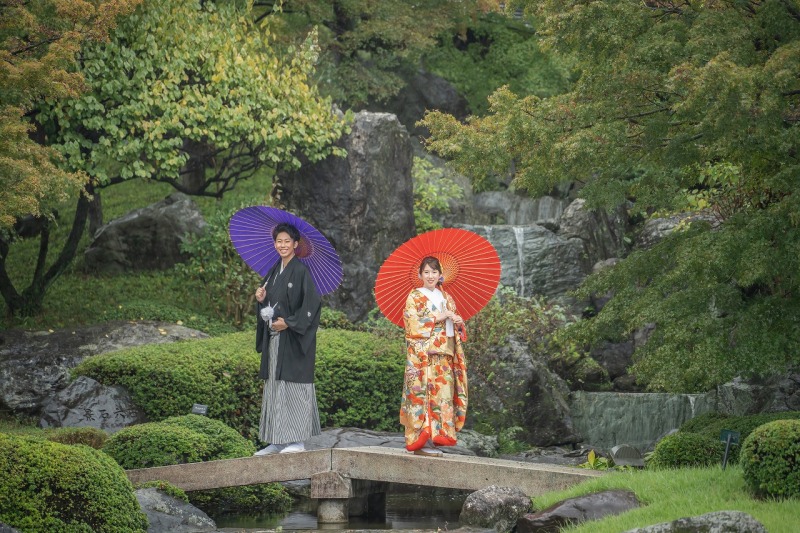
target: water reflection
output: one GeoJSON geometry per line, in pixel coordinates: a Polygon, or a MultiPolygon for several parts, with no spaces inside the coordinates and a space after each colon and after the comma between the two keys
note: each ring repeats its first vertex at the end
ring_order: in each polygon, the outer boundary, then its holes
{"type": "Polygon", "coordinates": [[[305,499],[299,500],[288,514],[276,515],[226,515],[213,517],[219,529],[227,532],[252,530],[256,531],[280,528],[285,531],[326,529],[325,530],[383,529],[390,530],[412,529],[445,530],[459,528],[458,517],[468,492],[404,485],[393,484],[386,496],[386,521],[369,520],[365,517],[351,517],[347,524],[317,524],[315,500],[305,499]]]}

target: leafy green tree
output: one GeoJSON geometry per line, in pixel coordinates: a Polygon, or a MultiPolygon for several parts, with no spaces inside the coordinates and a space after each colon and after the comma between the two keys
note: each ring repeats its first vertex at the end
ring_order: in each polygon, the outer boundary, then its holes
{"type": "Polygon", "coordinates": [[[473,176],[478,187],[489,183],[492,175],[512,166],[516,169],[515,185],[537,196],[565,181],[578,180],[583,186],[581,193],[593,207],[611,207],[631,199],[635,215],[703,209],[711,223],[688,223],[652,249],[637,252],[613,268],[589,279],[579,293],[614,291],[617,296],[595,317],[569,330],[574,338],[585,342],[623,338],[645,324],[656,323],[655,333],[635,355],[634,372],[655,390],[702,390],[736,376],[767,372],[800,362],[800,188],[800,137],[798,133],[800,88],[800,6],[791,0],[728,1],[549,1],[521,2],[541,23],[540,32],[550,50],[573,61],[581,73],[569,92],[552,97],[517,96],[505,87],[490,96],[490,115],[461,124],[443,113],[430,113],[424,122],[432,133],[430,148],[451,159],[458,169],[473,176]]]}
{"type": "Polygon", "coordinates": [[[487,108],[487,97],[498,88],[504,85],[517,94],[544,97],[565,92],[569,87],[571,74],[569,63],[562,58],[558,61],[550,54],[543,50],[533,24],[526,19],[506,16],[500,13],[488,13],[469,22],[465,31],[460,32],[449,39],[441,38],[438,46],[424,56],[425,67],[451,82],[468,101],[470,109],[474,115],[484,115],[487,108]]]}
{"type": "Polygon", "coordinates": [[[414,188],[414,209],[416,232],[421,233],[439,228],[442,226],[433,219],[436,214],[446,214],[450,212],[450,200],[462,198],[464,190],[447,175],[447,169],[435,168],[432,163],[423,158],[415,157],[412,172],[412,176],[414,188]]]}
{"type": "Polygon", "coordinates": [[[262,17],[272,16],[278,20],[277,30],[287,39],[296,34],[304,35],[310,27],[319,27],[319,40],[322,51],[317,77],[323,91],[339,102],[355,107],[361,107],[370,101],[381,101],[394,95],[404,86],[403,74],[417,71],[422,57],[433,49],[442,35],[450,36],[464,32],[468,23],[484,13],[497,9],[497,0],[418,0],[410,4],[405,0],[294,0],[276,1],[267,0],[254,2],[262,17]]]}
{"type": "MultiPolygon", "coordinates": [[[[186,193],[219,197],[262,167],[298,167],[300,154],[313,161],[342,152],[331,144],[347,129],[347,121],[333,112],[330,100],[321,98],[309,78],[317,55],[313,34],[300,46],[281,55],[273,46],[269,25],[256,26],[248,10],[231,4],[219,6],[198,0],[177,0],[169,2],[146,1],[142,8],[121,20],[108,43],[89,44],[81,51],[81,71],[90,92],[40,108],[37,118],[50,144],[62,154],[67,169],[88,174],[91,179],[84,189],[86,193],[135,178],[163,181],[186,193]]],[[[11,313],[34,314],[40,308],[46,289],[72,260],[85,227],[89,204],[86,194],[80,197],[70,238],[46,276],[42,272],[50,244],[43,233],[37,267],[32,283],[20,295],[6,273],[4,262],[0,262],[0,289],[11,313]]],[[[0,252],[3,259],[7,254],[7,245],[0,252]]]]}
{"type": "MultiPolygon", "coordinates": [[[[9,230],[18,218],[30,214],[43,217],[49,217],[52,205],[77,193],[86,181],[86,175],[81,172],[69,172],[59,167],[60,156],[56,151],[38,142],[34,124],[30,119],[30,114],[37,104],[47,99],[54,100],[78,95],[85,87],[82,74],[76,71],[77,52],[83,42],[100,42],[105,40],[118,15],[128,13],[142,0],[102,0],[97,2],[38,0],[29,2],[8,1],[0,2],[0,231],[9,230]]],[[[0,249],[0,261],[5,256],[0,249]]],[[[6,241],[0,239],[1,249],[6,241]]]]}

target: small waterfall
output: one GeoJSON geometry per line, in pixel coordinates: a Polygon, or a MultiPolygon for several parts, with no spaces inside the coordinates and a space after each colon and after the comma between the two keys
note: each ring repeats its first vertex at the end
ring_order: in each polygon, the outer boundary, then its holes
{"type": "Polygon", "coordinates": [[[492,233],[493,227],[490,225],[486,225],[484,226],[483,226],[486,232],[486,238],[491,244],[492,240],[492,233]]]}
{"type": "Polygon", "coordinates": [[[688,399],[690,406],[691,411],[691,415],[690,419],[695,417],[695,400],[697,398],[693,395],[688,395],[688,399]]]}
{"type": "Polygon", "coordinates": [[[522,227],[514,226],[513,229],[517,246],[518,262],[519,276],[518,274],[519,290],[519,296],[523,297],[525,296],[524,267],[524,255],[523,251],[524,237],[524,228],[522,227]]]}

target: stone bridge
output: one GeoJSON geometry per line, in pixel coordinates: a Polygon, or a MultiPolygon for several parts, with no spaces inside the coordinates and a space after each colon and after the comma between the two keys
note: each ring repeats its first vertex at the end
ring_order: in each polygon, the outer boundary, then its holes
{"type": "Polygon", "coordinates": [[[252,457],[131,470],[127,471],[128,478],[134,483],[156,480],[166,481],[188,491],[307,479],[311,479],[311,497],[318,500],[318,522],[323,523],[344,523],[351,516],[366,514],[373,516],[385,515],[385,496],[388,482],[475,491],[492,485],[518,487],[530,496],[564,489],[585,480],[601,476],[602,472],[571,467],[446,454],[442,457],[427,457],[410,454],[404,450],[370,446],[366,447],[324,449],[297,453],[252,457]]]}

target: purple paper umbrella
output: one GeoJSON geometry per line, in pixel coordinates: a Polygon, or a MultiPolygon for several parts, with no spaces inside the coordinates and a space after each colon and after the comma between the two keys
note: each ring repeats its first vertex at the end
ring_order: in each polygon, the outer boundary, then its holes
{"type": "Polygon", "coordinates": [[[269,269],[281,258],[274,247],[272,232],[279,223],[288,223],[294,225],[301,234],[300,242],[295,252],[299,260],[305,264],[309,271],[321,296],[332,292],[342,283],[343,273],[341,260],[331,244],[319,231],[304,220],[290,213],[276,208],[264,206],[252,206],[240,210],[231,217],[229,228],[229,234],[237,252],[248,265],[262,276],[266,275],[269,269]]]}

